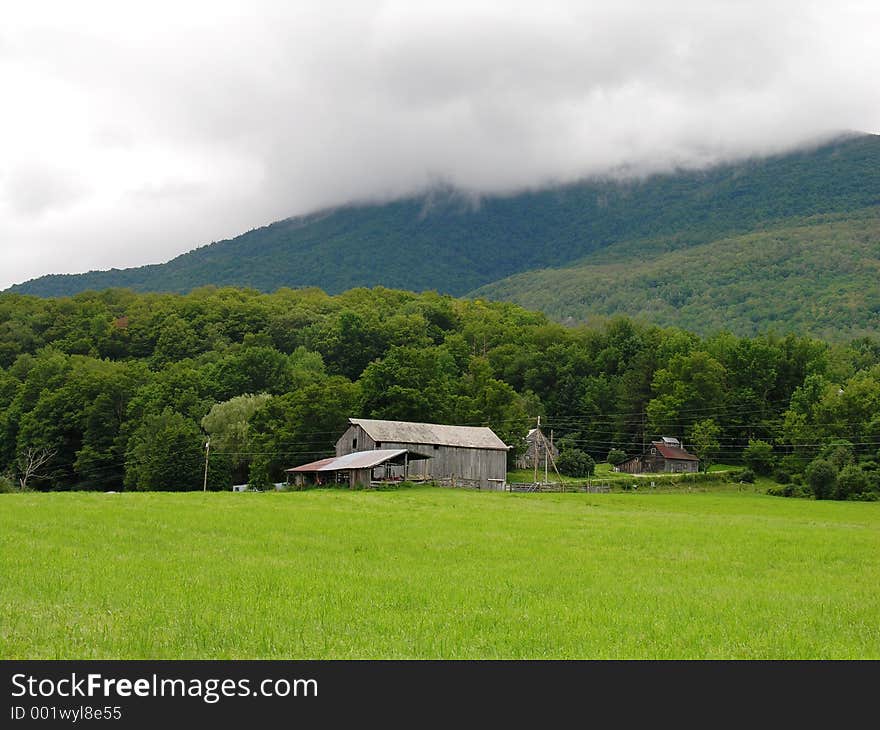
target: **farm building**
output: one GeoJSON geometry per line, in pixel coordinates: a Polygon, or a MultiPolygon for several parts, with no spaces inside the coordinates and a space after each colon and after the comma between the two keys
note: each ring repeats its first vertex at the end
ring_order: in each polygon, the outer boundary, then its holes
{"type": "MultiPolygon", "coordinates": [[[[410,464],[407,477],[414,479],[430,479],[487,489],[502,489],[506,481],[507,457],[509,447],[488,427],[476,427],[351,418],[349,427],[336,444],[337,457],[358,452],[386,449],[404,449],[424,456],[410,464]]],[[[391,464],[389,468],[391,477],[403,477],[404,464],[391,464]]]]}
{"type": "Polygon", "coordinates": [[[697,472],[699,468],[699,458],[686,451],[678,439],[670,437],[663,437],[658,441],[653,441],[650,447],[645,453],[629,458],[618,465],[618,471],[634,474],[668,472],[697,472]]]}
{"type": "Polygon", "coordinates": [[[286,470],[289,481],[298,486],[344,484],[354,487],[358,485],[369,486],[371,482],[391,479],[394,468],[399,466],[401,478],[407,478],[410,466],[414,461],[425,460],[428,456],[406,449],[378,449],[366,451],[359,451],[340,456],[320,460],[286,470]]]}
{"type": "Polygon", "coordinates": [[[558,459],[559,451],[557,447],[553,444],[552,439],[548,439],[536,428],[530,430],[525,438],[526,446],[525,450],[516,460],[516,469],[525,469],[532,468],[536,462],[540,465],[544,465],[545,455],[549,456],[553,460],[558,459]]]}

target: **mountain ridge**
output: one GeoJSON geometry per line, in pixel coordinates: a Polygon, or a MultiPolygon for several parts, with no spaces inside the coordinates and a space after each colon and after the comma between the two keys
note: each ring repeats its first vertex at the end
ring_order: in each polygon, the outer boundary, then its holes
{"type": "Polygon", "coordinates": [[[75,274],[51,274],[13,286],[8,290],[45,296],[71,295],[83,290],[125,287],[140,291],[184,292],[203,285],[242,286],[268,291],[283,287],[318,286],[333,294],[357,286],[390,286],[418,291],[432,289],[457,296],[523,271],[566,265],[622,241],[661,235],[674,236],[682,246],[704,243],[729,233],[746,232],[772,221],[806,215],[854,210],[880,204],[880,135],[841,138],[817,147],[762,159],[754,158],[695,171],[658,174],[642,179],[620,181],[595,179],[506,196],[482,196],[479,206],[467,206],[457,191],[444,191],[377,204],[350,204],[281,220],[228,239],[201,246],[161,264],[75,274]]]}
{"type": "Polygon", "coordinates": [[[423,195],[381,203],[355,203],[288,218],[182,254],[163,264],[69,275],[49,275],[12,287],[6,291],[43,296],[69,296],[88,289],[127,288],[135,290],[184,293],[204,285],[246,287],[264,291],[316,286],[331,294],[359,287],[383,287],[506,300],[541,310],[565,322],[619,313],[703,333],[723,328],[748,335],[769,328],[807,332],[833,338],[870,334],[880,326],[880,304],[872,296],[880,250],[880,135],[848,136],[788,154],[629,180],[590,180],[503,196],[485,196],[476,201],[452,187],[439,187],[423,195]]]}

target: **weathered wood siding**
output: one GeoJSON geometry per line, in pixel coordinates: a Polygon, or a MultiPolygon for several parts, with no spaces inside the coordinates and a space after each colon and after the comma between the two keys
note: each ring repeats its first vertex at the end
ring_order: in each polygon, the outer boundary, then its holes
{"type": "Polygon", "coordinates": [[[358,451],[373,450],[377,448],[375,442],[366,434],[361,426],[355,425],[351,425],[339,439],[336,443],[336,456],[341,456],[358,451]]]}
{"type": "MultiPolygon", "coordinates": [[[[536,458],[539,466],[543,467],[545,454],[548,450],[543,443],[534,439],[528,439],[526,451],[516,459],[516,467],[519,469],[524,469],[533,468],[536,458]]],[[[555,444],[550,444],[549,454],[554,460],[559,458],[559,451],[555,444]]]]}
{"type": "Polygon", "coordinates": [[[372,477],[372,469],[366,468],[368,469],[355,469],[349,470],[349,487],[353,488],[357,486],[365,488],[369,488],[372,477]]]}
{"type": "Polygon", "coordinates": [[[681,472],[694,473],[698,471],[699,466],[699,462],[690,460],[666,459],[664,471],[677,473],[681,472]]]}
{"type": "Polygon", "coordinates": [[[699,468],[699,461],[676,459],[667,459],[659,455],[644,454],[630,458],[617,466],[620,472],[636,474],[647,473],[696,473],[699,468]]]}
{"type": "MultiPolygon", "coordinates": [[[[369,437],[360,426],[352,425],[336,443],[336,455],[341,456],[352,452],[376,449],[408,449],[432,457],[425,460],[410,460],[408,477],[413,478],[443,479],[458,478],[479,481],[481,489],[501,488],[506,480],[507,452],[501,450],[458,447],[430,444],[390,442],[383,441],[379,445],[369,437]]],[[[391,475],[402,478],[404,469],[403,465],[391,465],[391,475]]]]}

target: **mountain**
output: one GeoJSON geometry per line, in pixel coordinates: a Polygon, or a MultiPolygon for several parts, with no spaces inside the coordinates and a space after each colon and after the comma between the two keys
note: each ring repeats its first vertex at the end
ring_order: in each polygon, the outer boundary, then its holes
{"type": "Polygon", "coordinates": [[[676,250],[665,239],[641,240],[610,247],[574,266],[523,273],[479,288],[472,295],[494,300],[511,301],[528,308],[540,310],[561,321],[582,321],[591,317],[624,314],[665,326],[677,326],[702,334],[725,330],[744,336],[766,331],[807,333],[834,341],[880,333],[880,205],[859,211],[797,219],[765,229],[676,250]]]}
{"type": "Polygon", "coordinates": [[[782,155],[634,179],[596,179],[513,195],[472,198],[450,188],[388,203],[351,205],[286,220],[193,250],[164,264],[75,275],[48,275],[11,287],[14,291],[42,296],[71,295],[84,290],[125,287],[140,291],[185,292],[203,285],[251,287],[268,292],[281,287],[317,286],[332,294],[363,285],[507,298],[541,308],[556,316],[581,318],[596,313],[629,312],[668,323],[687,323],[699,330],[732,322],[741,331],[773,323],[796,302],[786,300],[779,311],[773,297],[793,274],[805,299],[797,317],[786,322],[815,322],[808,305],[815,305],[817,290],[833,289],[827,326],[834,328],[840,311],[849,312],[845,327],[854,332],[874,327],[873,295],[856,291],[873,285],[874,268],[859,271],[861,257],[876,263],[874,212],[880,204],[880,135],[848,135],[824,144],[782,155]],[[769,263],[759,255],[776,234],[789,243],[773,246],[776,258],[769,263]],[[807,271],[798,279],[798,261],[809,262],[807,271]],[[828,266],[839,256],[848,264],[828,266]],[[676,292],[677,281],[692,283],[676,292]],[[850,222],[859,242],[848,236],[850,222]],[[719,296],[724,306],[713,310],[719,296]]]}

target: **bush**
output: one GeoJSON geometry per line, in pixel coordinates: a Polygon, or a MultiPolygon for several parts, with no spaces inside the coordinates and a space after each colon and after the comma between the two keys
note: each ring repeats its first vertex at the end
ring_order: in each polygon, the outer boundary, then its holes
{"type": "Polygon", "coordinates": [[[250,465],[248,483],[250,489],[265,491],[273,488],[269,475],[269,460],[264,456],[261,455],[254,458],[250,465]]]}
{"type": "Polygon", "coordinates": [[[819,456],[822,459],[831,462],[834,467],[839,471],[849,465],[854,463],[854,447],[849,441],[838,440],[827,446],[823,449],[819,456]]]}
{"type": "Polygon", "coordinates": [[[749,468],[745,468],[740,471],[739,476],[739,481],[746,483],[754,483],[756,478],[755,472],[749,468]]]}
{"type": "Polygon", "coordinates": [[[800,456],[795,454],[789,454],[780,458],[778,462],[779,468],[788,472],[793,476],[803,474],[803,473],[808,463],[800,456]]]}
{"type": "Polygon", "coordinates": [[[835,493],[838,471],[834,464],[830,461],[822,458],[818,458],[811,462],[805,471],[805,478],[806,482],[816,499],[829,499],[833,497],[835,493]]]}
{"type": "Polygon", "coordinates": [[[578,478],[589,477],[595,472],[595,462],[591,456],[582,450],[575,448],[569,448],[561,453],[557,461],[557,465],[560,472],[566,475],[578,478]]]}
{"type": "Polygon", "coordinates": [[[14,492],[19,491],[16,487],[16,485],[12,478],[2,475],[0,475],[0,493],[10,493],[14,492]]]}
{"type": "Polygon", "coordinates": [[[844,500],[852,498],[868,491],[868,478],[862,469],[854,465],[848,465],[843,468],[838,475],[837,480],[835,494],[836,499],[844,500]]]}
{"type": "Polygon", "coordinates": [[[611,449],[608,454],[607,458],[607,462],[613,466],[616,466],[625,461],[627,457],[626,452],[620,449],[611,449]]]}
{"type": "Polygon", "coordinates": [[[771,487],[767,491],[767,495],[775,496],[801,498],[806,498],[812,496],[808,489],[801,485],[789,484],[771,487]]]}
{"type": "Polygon", "coordinates": [[[777,468],[772,474],[772,478],[779,484],[786,485],[792,483],[792,476],[785,470],[781,468],[777,468]]]}
{"type": "Polygon", "coordinates": [[[867,491],[880,491],[880,466],[874,459],[869,459],[869,460],[861,462],[859,466],[865,474],[867,481],[867,491]]]}
{"type": "Polygon", "coordinates": [[[769,475],[773,467],[774,461],[772,445],[762,440],[756,440],[750,439],[748,446],[743,452],[743,459],[749,468],[757,474],[769,475]]]}

